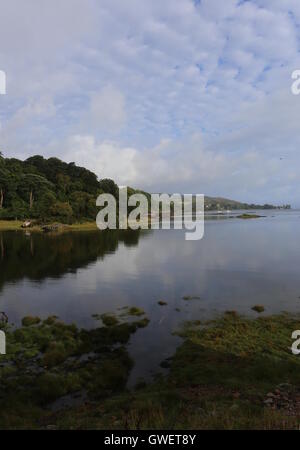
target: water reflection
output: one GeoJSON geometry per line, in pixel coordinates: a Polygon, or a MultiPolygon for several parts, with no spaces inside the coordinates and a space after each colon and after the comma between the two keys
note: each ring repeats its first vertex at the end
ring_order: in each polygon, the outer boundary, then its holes
{"type": "Polygon", "coordinates": [[[10,321],[19,324],[22,317],[29,315],[36,315],[42,318],[55,314],[67,323],[74,322],[83,327],[90,328],[96,326],[91,314],[116,311],[123,306],[136,306],[143,309],[150,320],[149,326],[133,335],[128,350],[137,362],[132,373],[132,380],[148,374],[150,370],[156,371],[163,359],[173,354],[179,340],[171,334],[185,320],[210,318],[227,310],[235,310],[242,314],[257,315],[251,308],[255,304],[263,304],[267,314],[277,313],[283,310],[300,313],[300,263],[299,212],[271,212],[262,219],[242,220],[234,218],[223,220],[207,220],[204,240],[188,242],[184,240],[184,230],[143,232],[123,231],[71,233],[54,236],[35,234],[26,237],[23,233],[0,233],[0,311],[6,311],[10,321]],[[184,296],[201,297],[190,301],[184,300],[184,296]],[[162,307],[157,303],[162,299],[168,304],[162,307]]]}
{"type": "Polygon", "coordinates": [[[72,232],[60,234],[22,233],[23,232],[4,232],[0,233],[0,290],[5,283],[15,282],[26,277],[31,280],[39,281],[47,277],[59,278],[69,271],[75,273],[79,268],[87,267],[91,263],[99,259],[103,259],[106,254],[114,253],[118,250],[119,243],[123,243],[127,247],[137,246],[141,235],[141,231],[134,231],[130,230],[126,231],[115,230],[108,232],[72,232]]]}

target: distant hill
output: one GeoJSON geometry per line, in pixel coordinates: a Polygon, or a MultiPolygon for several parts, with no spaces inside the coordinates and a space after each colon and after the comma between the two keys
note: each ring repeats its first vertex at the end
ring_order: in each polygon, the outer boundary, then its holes
{"type": "Polygon", "coordinates": [[[213,197],[205,196],[205,210],[227,210],[260,209],[275,209],[279,208],[290,209],[290,205],[284,205],[280,207],[270,204],[258,205],[260,204],[250,204],[224,198],[220,197],[213,197]]]}

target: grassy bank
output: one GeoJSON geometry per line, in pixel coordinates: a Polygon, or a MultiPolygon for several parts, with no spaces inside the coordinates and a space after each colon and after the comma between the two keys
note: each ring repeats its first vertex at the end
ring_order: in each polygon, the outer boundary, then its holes
{"type": "Polygon", "coordinates": [[[142,316],[126,323],[126,310],[121,318],[113,316],[113,321],[101,316],[104,324],[94,331],[79,330],[74,326],[67,326],[54,319],[42,322],[34,318],[24,323],[24,327],[8,336],[8,357],[10,364],[2,365],[0,371],[2,405],[0,419],[0,428],[69,428],[132,429],[145,428],[178,429],[183,428],[206,429],[297,429],[300,422],[300,358],[291,354],[291,332],[300,328],[300,318],[283,314],[278,316],[249,319],[237,316],[233,311],[210,323],[189,322],[179,332],[183,341],[173,357],[162,364],[170,368],[168,375],[160,377],[148,385],[141,381],[134,390],[128,391],[125,386],[132,364],[125,345],[131,335],[141,327],[147,326],[148,320],[142,316]],[[56,401],[58,405],[73,398],[83,401],[55,408],[51,407],[56,401]]]}
{"type": "Polygon", "coordinates": [[[74,224],[65,226],[66,229],[72,231],[94,231],[99,230],[95,221],[93,221],[91,222],[76,223],[74,224]]]}
{"type": "MultiPolygon", "coordinates": [[[[70,224],[60,224],[59,230],[56,232],[71,231],[94,231],[98,230],[98,228],[95,220],[91,221],[87,221],[79,223],[70,224]]],[[[0,220],[0,231],[18,231],[22,230],[23,221],[13,220],[0,220]]],[[[251,219],[260,218],[264,216],[253,214],[243,214],[236,217],[242,219],[251,219]]],[[[42,232],[42,226],[38,225],[34,225],[24,230],[33,231],[37,231],[42,232]]],[[[147,224],[148,222],[148,227],[151,228],[151,219],[150,217],[146,219],[143,219],[142,223],[147,224]]],[[[208,220],[207,216],[205,219],[208,220]]],[[[129,226],[130,229],[130,223],[129,226]]]]}
{"type": "Polygon", "coordinates": [[[17,230],[21,229],[22,221],[14,221],[0,220],[0,231],[4,231],[17,230]]]}
{"type": "MultiPolygon", "coordinates": [[[[31,227],[26,229],[22,229],[23,221],[10,221],[0,220],[0,231],[18,231],[22,230],[33,231],[37,231],[42,232],[42,227],[38,225],[35,225],[31,227]]],[[[59,231],[94,231],[98,229],[95,220],[90,222],[76,223],[69,225],[61,225],[59,231]]]]}

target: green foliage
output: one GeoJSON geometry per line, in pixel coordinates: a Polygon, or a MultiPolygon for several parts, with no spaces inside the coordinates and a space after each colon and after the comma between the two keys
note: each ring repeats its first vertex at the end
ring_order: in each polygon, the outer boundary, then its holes
{"type": "Polygon", "coordinates": [[[99,181],[96,175],[85,168],[76,166],[75,163],[66,163],[56,158],[47,159],[38,155],[31,157],[24,161],[13,158],[5,158],[0,154],[0,220],[11,220],[16,219],[23,220],[27,218],[49,221],[57,220],[66,223],[95,219],[97,213],[96,202],[97,196],[103,192],[113,194],[117,199],[118,193],[118,187],[112,180],[106,179],[99,181]]]}
{"type": "Polygon", "coordinates": [[[27,327],[28,326],[36,325],[40,323],[40,318],[38,317],[27,316],[22,319],[22,325],[27,327]]]}
{"type": "Polygon", "coordinates": [[[113,180],[108,179],[104,179],[100,181],[100,189],[102,189],[104,193],[109,193],[116,197],[118,196],[118,187],[114,182],[113,180]]]}

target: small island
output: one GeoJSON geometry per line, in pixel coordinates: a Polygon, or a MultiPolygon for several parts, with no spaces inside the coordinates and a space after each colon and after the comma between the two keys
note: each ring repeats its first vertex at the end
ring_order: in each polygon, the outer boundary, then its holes
{"type": "Polygon", "coordinates": [[[245,214],[238,215],[237,218],[246,220],[249,219],[255,219],[265,217],[260,215],[255,214],[243,213],[245,214]]]}

